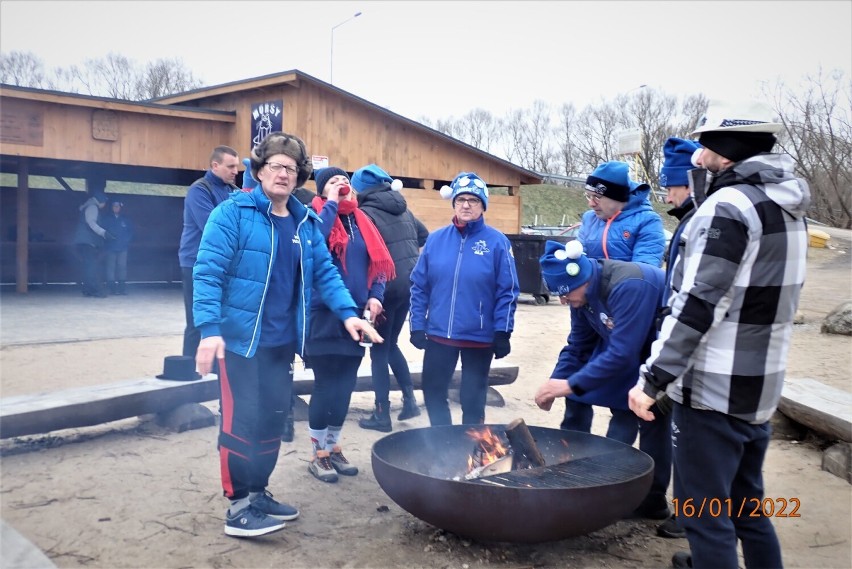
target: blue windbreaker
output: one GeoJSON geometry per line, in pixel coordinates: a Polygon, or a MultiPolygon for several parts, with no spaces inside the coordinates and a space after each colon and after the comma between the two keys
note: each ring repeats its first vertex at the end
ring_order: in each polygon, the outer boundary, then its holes
{"type": "Polygon", "coordinates": [[[468,223],[464,235],[452,224],[431,233],[411,274],[410,330],[425,330],[429,335],[448,339],[492,343],[495,331],[512,332],[519,289],[518,279],[510,242],[503,233],[485,224],[484,218],[468,223]]]}

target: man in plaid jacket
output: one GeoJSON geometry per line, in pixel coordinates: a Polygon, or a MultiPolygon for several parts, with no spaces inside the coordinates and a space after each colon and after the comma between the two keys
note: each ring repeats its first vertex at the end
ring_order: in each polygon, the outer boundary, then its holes
{"type": "Polygon", "coordinates": [[[697,160],[697,169],[690,171],[690,186],[698,208],[682,234],[682,257],[675,263],[669,307],[671,311],[629,397],[630,408],[643,420],[655,420],[649,408],[664,392],[673,402],[674,486],[675,506],[690,543],[691,555],[681,551],[673,557],[673,566],[738,568],[737,539],[741,540],[745,567],[782,567],[780,546],[769,517],[749,515],[764,498],[762,467],[770,438],[769,420],[780,399],[792,327],[805,274],[808,239],[805,216],[811,196],[806,182],[793,176],[793,159],[785,154],[770,154],[782,125],[772,122],[772,109],[761,103],[730,104],[711,102],[706,116],[695,132],[703,149],[697,160]],[[695,506],[694,515],[686,515],[690,506],[695,506]]]}

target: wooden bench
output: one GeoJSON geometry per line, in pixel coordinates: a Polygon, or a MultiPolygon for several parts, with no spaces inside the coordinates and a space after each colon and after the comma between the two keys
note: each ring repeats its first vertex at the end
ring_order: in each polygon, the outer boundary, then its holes
{"type": "MultiPolygon", "coordinates": [[[[10,397],[0,399],[0,438],[8,438],[71,428],[90,426],[141,415],[167,412],[183,404],[217,400],[219,396],[217,375],[210,374],[201,379],[187,382],[146,378],[52,392],[10,397]]],[[[489,377],[489,385],[506,385],[514,382],[518,374],[518,367],[494,360],[489,377]]],[[[313,384],[313,373],[310,369],[295,371],[293,391],[295,395],[310,395],[313,384]]],[[[369,364],[359,369],[355,391],[364,392],[373,390],[369,364]]],[[[409,363],[414,389],[421,389],[422,363],[409,363]]],[[[460,368],[456,368],[450,388],[458,389],[461,378],[460,368]]],[[[392,379],[391,386],[396,386],[392,379]]]]}
{"type": "Polygon", "coordinates": [[[852,442],[852,393],[840,390],[809,378],[789,378],[785,381],[778,410],[791,419],[820,433],[845,442],[852,442]]]}

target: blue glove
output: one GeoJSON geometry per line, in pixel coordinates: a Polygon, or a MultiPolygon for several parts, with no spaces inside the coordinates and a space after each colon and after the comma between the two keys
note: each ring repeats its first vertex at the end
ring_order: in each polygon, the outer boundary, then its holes
{"type": "Polygon", "coordinates": [[[427,336],[425,331],[421,330],[415,330],[411,332],[410,341],[416,348],[422,350],[426,348],[427,342],[427,336]]]}
{"type": "Polygon", "coordinates": [[[495,332],[492,346],[496,360],[508,355],[511,350],[510,341],[511,333],[499,331],[495,332]]]}

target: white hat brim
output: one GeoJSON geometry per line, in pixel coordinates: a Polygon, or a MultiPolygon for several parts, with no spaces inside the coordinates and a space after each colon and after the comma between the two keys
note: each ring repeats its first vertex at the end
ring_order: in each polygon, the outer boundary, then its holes
{"type": "Polygon", "coordinates": [[[780,123],[754,123],[756,124],[729,126],[731,127],[724,127],[710,126],[706,125],[695,130],[690,135],[694,135],[706,132],[762,132],[771,134],[775,134],[781,131],[784,125],[780,123]]]}

